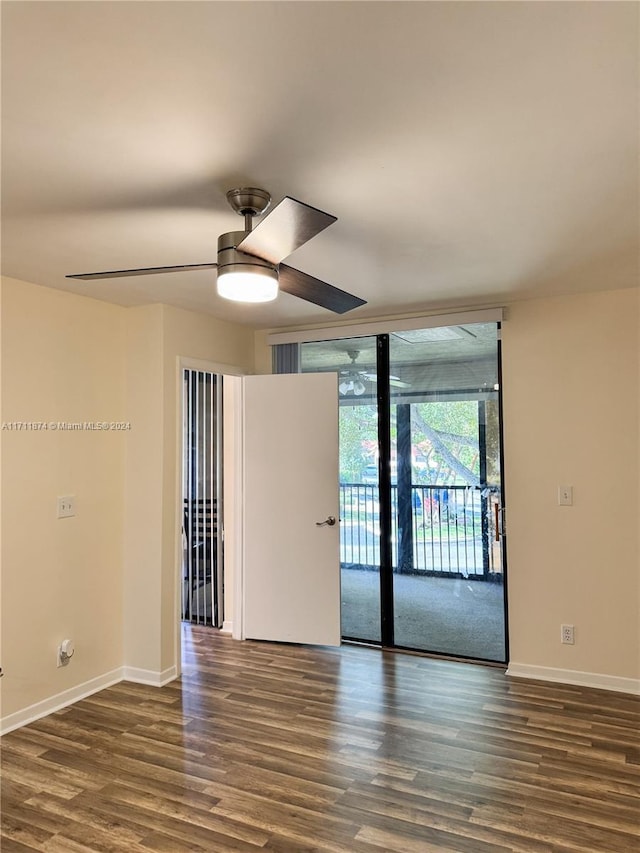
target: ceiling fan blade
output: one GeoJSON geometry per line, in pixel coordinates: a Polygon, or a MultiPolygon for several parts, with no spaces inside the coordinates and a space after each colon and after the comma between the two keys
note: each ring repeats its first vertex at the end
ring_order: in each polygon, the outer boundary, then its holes
{"type": "Polygon", "coordinates": [[[367,303],[366,301],[296,269],[284,264],[280,264],[279,271],[279,284],[281,290],[335,312],[341,314],[367,303]]]}
{"type": "MultiPolygon", "coordinates": [[[[394,376],[389,376],[389,385],[397,387],[410,387],[409,383],[402,381],[398,377],[394,376]]],[[[376,382],[378,378],[376,373],[365,371],[359,371],[361,377],[367,380],[367,381],[376,382]]]]}
{"type": "Polygon", "coordinates": [[[333,216],[290,197],[286,197],[237,245],[237,249],[265,260],[275,265],[279,263],[296,249],[336,221],[337,217],[333,216]]]}
{"type": "Polygon", "coordinates": [[[176,272],[184,272],[207,269],[213,269],[217,268],[217,263],[209,263],[205,264],[198,264],[160,267],[125,270],[108,271],[93,273],[75,274],[65,276],[66,278],[88,280],[115,278],[169,273],[176,272]]]}

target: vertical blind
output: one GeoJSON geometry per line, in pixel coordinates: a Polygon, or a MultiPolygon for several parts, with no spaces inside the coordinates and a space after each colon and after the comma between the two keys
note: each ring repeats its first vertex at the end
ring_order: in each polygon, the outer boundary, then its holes
{"type": "Polygon", "coordinates": [[[297,343],[284,343],[272,346],[272,372],[275,374],[296,373],[300,373],[300,345],[297,343]]]}
{"type": "Polygon", "coordinates": [[[182,619],[196,624],[220,626],[222,617],[222,547],[220,526],[218,520],[221,492],[221,434],[222,412],[221,407],[222,377],[208,372],[185,369],[183,379],[183,534],[182,619]]]}

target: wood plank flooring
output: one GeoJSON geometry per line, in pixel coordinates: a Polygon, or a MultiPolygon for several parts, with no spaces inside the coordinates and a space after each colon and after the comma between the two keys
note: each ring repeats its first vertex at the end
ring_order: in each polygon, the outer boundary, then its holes
{"type": "Polygon", "coordinates": [[[506,679],[502,670],[348,646],[336,650],[231,641],[208,629],[186,628],[184,677],[162,689],[121,683],[2,738],[2,853],[118,853],[232,853],[325,853],[429,853],[433,851],[547,853],[629,853],[640,849],[640,699],[610,692],[506,679]]]}

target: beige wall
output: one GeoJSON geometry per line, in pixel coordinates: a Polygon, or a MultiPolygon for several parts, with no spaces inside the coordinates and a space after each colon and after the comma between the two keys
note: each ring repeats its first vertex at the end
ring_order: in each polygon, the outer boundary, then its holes
{"type": "Polygon", "coordinates": [[[159,673],[163,670],[161,650],[161,623],[159,617],[162,602],[159,569],[162,563],[162,541],[159,535],[163,521],[163,431],[164,401],[163,348],[163,312],[160,304],[127,309],[126,314],[126,395],[127,418],[131,423],[126,449],[125,500],[124,523],[125,538],[124,555],[124,665],[146,673],[159,673]]]}
{"type": "Polygon", "coordinates": [[[117,421],[130,423],[130,430],[101,432],[88,430],[2,431],[2,646],[3,650],[2,717],[21,713],[64,692],[81,690],[110,673],[157,681],[174,672],[179,555],[176,550],[180,520],[177,504],[179,472],[177,366],[179,356],[253,371],[253,332],[213,318],[159,305],[125,308],[7,278],[2,283],[2,421],[117,421]],[[76,640],[76,654],[68,667],[56,668],[56,647],[66,636],[76,640]],[[56,519],[56,497],[67,494],[76,495],[77,517],[56,519]]]}
{"type": "Polygon", "coordinates": [[[267,343],[268,332],[261,330],[255,333],[254,344],[255,350],[254,355],[255,374],[270,374],[272,370],[271,348],[267,343]]]}
{"type": "MultiPolygon", "coordinates": [[[[46,430],[2,430],[2,582],[3,716],[11,714],[116,669],[122,664],[122,562],[123,478],[127,432],[46,430]],[[76,653],[68,667],[56,668],[56,648],[64,637],[75,639],[76,653]],[[70,494],[76,496],[77,514],[75,518],[56,518],[56,497],[70,494]]],[[[2,290],[2,421],[46,422],[125,421],[124,362],[124,309],[93,300],[5,278],[2,290]]]]}
{"type": "Polygon", "coordinates": [[[503,370],[506,491],[508,523],[509,617],[512,661],[516,663],[640,679],[640,564],[637,532],[640,509],[638,494],[638,459],[639,455],[638,290],[628,290],[525,302],[510,307],[503,328],[503,370]],[[557,506],[557,488],[560,483],[574,486],[574,506],[557,506]],[[559,644],[560,623],[575,624],[576,642],[573,647],[559,644]]]}
{"type": "Polygon", "coordinates": [[[145,388],[147,394],[137,415],[132,417],[131,448],[127,461],[127,495],[136,511],[127,512],[125,624],[125,646],[126,666],[167,677],[177,665],[175,633],[180,552],[175,548],[180,539],[180,446],[178,382],[178,358],[187,358],[251,372],[253,367],[253,332],[247,328],[224,322],[208,315],[202,315],[159,304],[129,311],[127,317],[128,347],[127,369],[129,402],[133,412],[145,388]]]}

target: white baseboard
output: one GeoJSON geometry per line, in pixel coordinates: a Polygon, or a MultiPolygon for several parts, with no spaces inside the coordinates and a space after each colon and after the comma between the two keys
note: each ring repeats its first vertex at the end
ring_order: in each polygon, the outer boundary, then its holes
{"type": "MultiPolygon", "coordinates": [[[[81,700],[97,692],[124,680],[157,687],[161,687],[176,679],[178,670],[174,666],[160,672],[125,666],[104,674],[4,717],[0,721],[0,736],[10,732],[81,700]]],[[[586,672],[523,664],[511,662],[506,672],[506,676],[569,684],[626,693],[633,695],[640,695],[640,679],[633,679],[586,672]]],[[[224,622],[222,633],[231,633],[231,622],[224,622]]]]}
{"type": "Polygon", "coordinates": [[[626,678],[602,674],[523,664],[511,662],[506,672],[507,676],[526,678],[537,680],[562,683],[626,693],[634,695],[640,695],[640,679],[626,678]]]}
{"type": "Polygon", "coordinates": [[[222,634],[231,636],[233,633],[233,622],[230,620],[224,620],[220,633],[222,634]]]}
{"type": "Polygon", "coordinates": [[[161,672],[126,666],[122,668],[122,680],[158,687],[164,686],[177,678],[177,667],[173,666],[161,672]]]}
{"type": "Polygon", "coordinates": [[[174,666],[160,672],[124,666],[104,674],[25,708],[0,719],[0,736],[35,721],[56,711],[73,704],[97,692],[124,680],[156,687],[161,687],[176,679],[178,669],[174,666]]]}
{"type": "Polygon", "coordinates": [[[122,669],[119,668],[61,692],[14,713],[3,717],[0,722],[0,734],[4,735],[9,732],[35,721],[54,712],[70,705],[122,680],[122,669]]]}

